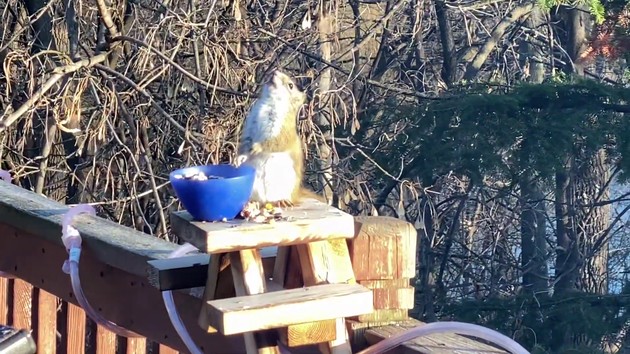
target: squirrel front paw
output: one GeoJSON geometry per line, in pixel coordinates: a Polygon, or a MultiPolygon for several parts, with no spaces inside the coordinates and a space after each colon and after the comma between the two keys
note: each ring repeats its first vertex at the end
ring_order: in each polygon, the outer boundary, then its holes
{"type": "Polygon", "coordinates": [[[282,208],[287,208],[292,207],[295,205],[293,201],[289,200],[280,200],[273,203],[271,204],[273,205],[282,208]]]}
{"type": "Polygon", "coordinates": [[[234,164],[237,168],[238,167],[245,162],[248,158],[248,156],[243,154],[244,155],[239,155],[235,160],[234,164]]]}

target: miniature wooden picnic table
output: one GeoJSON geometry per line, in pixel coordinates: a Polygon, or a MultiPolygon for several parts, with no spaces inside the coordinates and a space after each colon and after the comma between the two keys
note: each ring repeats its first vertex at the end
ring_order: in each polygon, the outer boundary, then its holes
{"type": "Polygon", "coordinates": [[[171,213],[171,228],[178,237],[211,255],[205,292],[205,301],[199,317],[199,324],[208,332],[218,331],[224,335],[244,334],[247,354],[262,353],[279,353],[278,338],[289,346],[295,346],[319,343],[320,352],[351,354],[344,318],[371,313],[374,309],[372,291],[356,282],[346,240],[355,236],[355,222],[352,216],[324,203],[309,199],[294,207],[284,209],[282,216],[289,219],[266,223],[258,223],[237,219],[225,222],[197,222],[185,211],[171,213]],[[217,282],[221,268],[226,264],[225,260],[229,260],[236,297],[217,299],[217,282]],[[272,280],[265,279],[260,248],[278,246],[272,280]],[[289,274],[301,276],[302,287],[296,287],[289,274]]]}

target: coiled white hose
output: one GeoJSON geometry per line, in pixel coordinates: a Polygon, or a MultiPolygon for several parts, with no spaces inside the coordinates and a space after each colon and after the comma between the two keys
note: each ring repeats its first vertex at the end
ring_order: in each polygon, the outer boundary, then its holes
{"type": "Polygon", "coordinates": [[[440,333],[454,333],[472,336],[489,341],[509,351],[513,354],[531,354],[519,344],[510,338],[498,332],[485,327],[474,324],[450,321],[443,322],[436,322],[416,327],[383,340],[372,346],[358,353],[359,354],[378,354],[383,353],[407,341],[423,336],[440,333]]]}
{"type": "Polygon", "coordinates": [[[126,337],[140,337],[140,335],[121,327],[106,319],[90,305],[85,296],[80,281],[79,263],[81,250],[81,238],[78,230],[71,225],[74,217],[79,214],[84,213],[95,215],[95,210],[91,205],[81,204],[72,208],[64,215],[62,223],[62,240],[69,254],[69,258],[63,264],[62,269],[65,273],[70,275],[72,288],[77,301],[91,319],[108,330],[118,335],[126,337]]]}

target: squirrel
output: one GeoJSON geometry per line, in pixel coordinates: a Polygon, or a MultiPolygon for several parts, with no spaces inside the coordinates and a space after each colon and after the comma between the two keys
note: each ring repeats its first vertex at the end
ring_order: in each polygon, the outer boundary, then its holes
{"type": "Polygon", "coordinates": [[[304,154],[301,140],[297,131],[297,116],[300,109],[306,100],[306,94],[299,89],[296,83],[291,77],[279,70],[274,70],[267,81],[263,85],[261,93],[246,116],[235,161],[236,167],[245,164],[254,167],[256,171],[256,175],[250,201],[264,204],[269,203],[281,207],[287,207],[296,205],[305,198],[313,198],[324,202],[323,197],[303,187],[302,182],[304,171],[304,154]]]}

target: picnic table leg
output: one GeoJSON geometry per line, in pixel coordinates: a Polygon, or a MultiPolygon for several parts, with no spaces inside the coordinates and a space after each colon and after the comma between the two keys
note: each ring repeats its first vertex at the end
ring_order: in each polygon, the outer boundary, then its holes
{"type": "MultiPolygon", "coordinates": [[[[329,283],[356,283],[348,248],[345,239],[335,239],[333,240],[312,242],[307,244],[296,245],[299,255],[300,263],[305,286],[329,283]]],[[[323,353],[340,354],[352,354],[344,319],[340,318],[336,320],[336,340],[320,344],[320,349],[323,353]]]]}
{"type": "MultiPolygon", "coordinates": [[[[229,256],[236,295],[240,296],[258,294],[266,292],[266,286],[262,260],[260,253],[257,249],[250,249],[234,252],[230,252],[229,256]]],[[[244,334],[247,354],[280,354],[277,344],[277,332],[274,330],[267,330],[257,332],[244,334]]]]}

